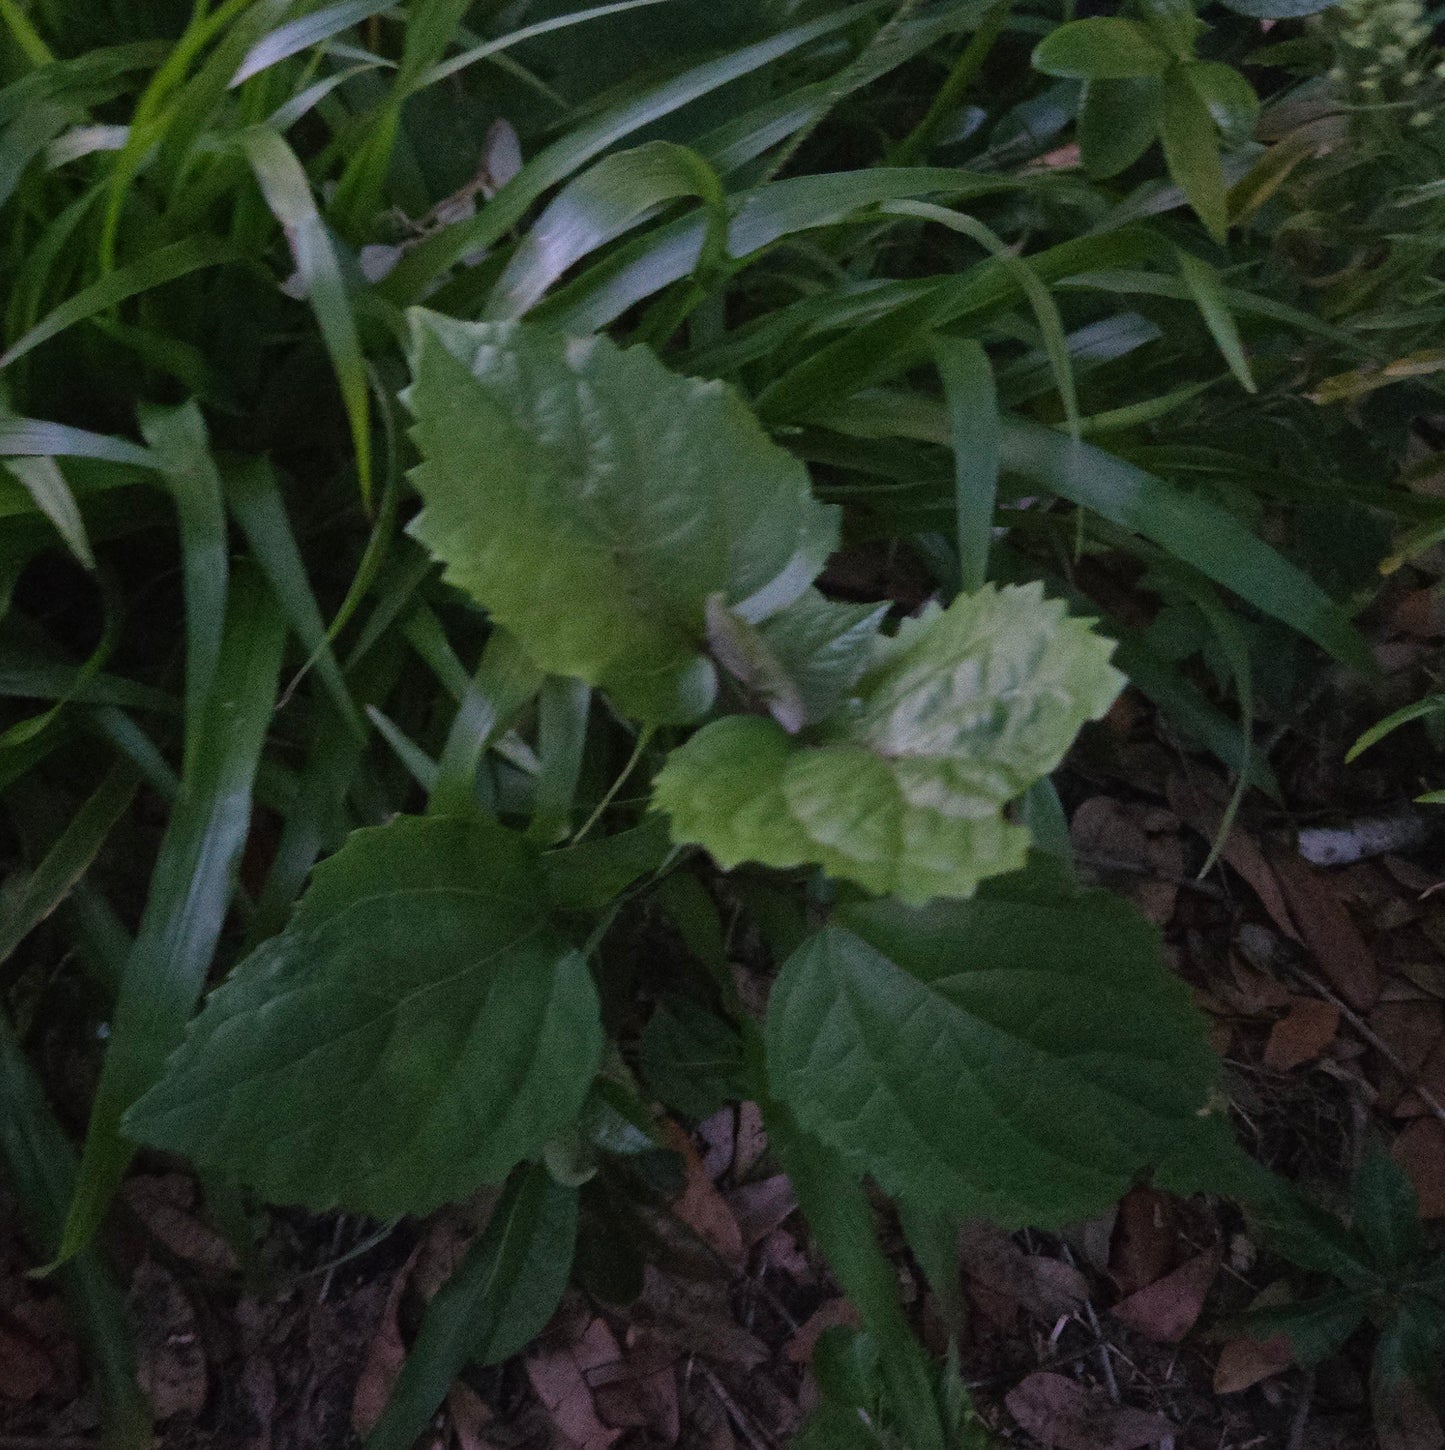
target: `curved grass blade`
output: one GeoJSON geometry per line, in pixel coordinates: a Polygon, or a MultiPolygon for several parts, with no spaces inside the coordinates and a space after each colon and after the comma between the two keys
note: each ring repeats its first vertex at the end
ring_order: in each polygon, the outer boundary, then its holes
{"type": "Polygon", "coordinates": [[[53,456],[18,457],[4,466],[29,494],[36,507],[51,523],[72,554],[87,570],[94,572],[96,565],[83,519],[71,488],[53,456]]]}
{"type": "Polygon", "coordinates": [[[20,889],[0,902],[0,964],[6,960],[25,937],[60,905],[91,864],[109,833],[130,806],[140,780],[140,771],[127,760],[117,764],[89,799],[80,808],[20,889]]]}
{"type": "Polygon", "coordinates": [[[150,450],[127,440],[57,423],[29,418],[0,416],[0,457],[31,456],[64,456],[96,459],[154,470],[160,466],[150,450]]]}
{"type": "Polygon", "coordinates": [[[378,289],[392,302],[407,303],[418,301],[433,281],[468,253],[491,246],[519,222],[533,202],[547,189],[623,138],[729,83],[750,74],[820,38],[845,27],[879,8],[880,0],[863,0],[823,18],[795,27],[687,71],[605,111],[592,121],[578,126],[533,158],[474,218],[449,226],[411,251],[378,289]]]}
{"type": "Polygon", "coordinates": [[[536,778],[533,816],[528,832],[528,837],[542,845],[552,845],[569,835],[591,708],[592,690],[585,682],[570,677],[548,676],[542,685],[538,699],[538,752],[541,768],[536,778]]]}
{"type": "Polygon", "coordinates": [[[934,221],[971,238],[1014,274],[1035,315],[1063,406],[1071,435],[1076,441],[1079,436],[1079,414],[1076,389],[1066,336],[1057,305],[1033,267],[1004,243],[991,228],[971,216],[926,202],[905,200],[884,203],[881,209],[886,213],[934,221]]]}
{"type": "MultiPolygon", "coordinates": [[[[785,237],[866,217],[866,209],[886,200],[932,194],[981,195],[1016,187],[1011,179],[977,176],[957,169],[921,168],[886,168],[788,178],[736,195],[726,237],[726,252],[732,259],[750,259],[785,237]]],[[[709,218],[690,215],[653,229],[586,270],[537,308],[536,317],[571,333],[601,330],[639,302],[696,271],[708,240],[709,218]]]]}
{"type": "Polygon", "coordinates": [[[229,566],[229,551],[221,484],[199,408],[192,401],[173,409],[143,408],[140,415],[141,431],[150,444],[173,497],[179,519],[186,613],[186,754],[196,749],[204,702],[211,693],[222,645],[229,566]]]}
{"type": "Polygon", "coordinates": [[[238,259],[234,249],[220,239],[196,235],[162,248],[109,273],[67,299],[22,336],[0,356],[0,370],[73,325],[111,309],[123,301],[197,271],[238,259]]]}
{"type": "Polygon", "coordinates": [[[334,369],[348,419],[364,505],[371,508],[372,476],[369,395],[365,364],[340,263],[301,164],[283,136],[266,126],[254,126],[243,132],[241,141],[269,209],[282,227],[334,369]]]}
{"type": "MultiPolygon", "coordinates": [[[[75,1177],[74,1155],[69,1142],[52,1114],[25,1057],[6,1012],[0,1008],[0,1099],[6,1106],[0,1114],[0,1156],[18,1193],[27,1233],[40,1257],[52,1253],[58,1243],[75,1177]]],[[[56,1276],[96,1377],[108,1450],[150,1450],[154,1440],[150,1409],[137,1383],[135,1354],[121,1294],[96,1249],[88,1249],[68,1263],[56,1276]]]]}
{"type": "Polygon", "coordinates": [[[395,0],[343,0],[343,4],[334,4],[284,24],[253,44],[229,80],[228,87],[235,88],[254,76],[290,57],[322,43],[345,30],[393,7],[395,0]]]}
{"type": "Polygon", "coordinates": [[[1234,317],[1230,309],[1226,291],[1216,270],[1201,259],[1182,249],[1176,249],[1180,272],[1214,340],[1235,378],[1248,393],[1257,393],[1257,386],[1253,378],[1234,317]]]}
{"type": "Polygon", "coordinates": [[[1345,758],[1347,764],[1351,763],[1365,751],[1400,727],[1415,720],[1445,711],[1445,694],[1432,694],[1409,704],[1392,713],[1362,733],[1351,747],[1345,758]]]}
{"type": "Polygon", "coordinates": [[[1227,513],[1197,495],[1184,492],[1090,444],[1073,441],[1042,425],[1011,417],[1005,420],[1002,446],[1003,468],[1032,480],[1124,528],[1143,535],[1261,610],[1310,638],[1339,660],[1368,675],[1376,671],[1371,651],[1343,610],[1312,580],[1227,513]]]}
{"type": "Polygon", "coordinates": [[[289,523],[274,470],[268,460],[250,458],[225,470],[225,490],[230,509],[250,544],[252,555],[267,579],[295,635],[307,651],[328,694],[356,738],[365,738],[365,727],[333,653],[321,612],[309,583],[301,553],[289,523]]]}
{"type": "Polygon", "coordinates": [[[686,197],[702,200],[707,213],[706,235],[699,249],[697,266],[706,266],[710,250],[714,265],[723,259],[727,221],[726,203],[721,183],[711,166],[692,149],[659,140],[627,152],[609,155],[567,185],[528,230],[488,298],[483,317],[486,321],[518,318],[532,308],[568,269],[590,253],[654,214],[660,206],[686,197]]]}
{"type": "Polygon", "coordinates": [[[955,470],[955,509],[960,591],[974,593],[985,584],[997,491],[1000,457],[1000,419],[996,389],[988,357],[981,344],[971,339],[940,338],[934,342],[934,355],[948,411],[955,470]]]}
{"type": "Polygon", "coordinates": [[[160,847],[140,927],[126,970],[57,1263],[67,1261],[90,1242],[134,1153],[134,1145],[122,1136],[119,1123],[125,1110],[158,1079],[204,987],[227,910],[235,869],[249,830],[252,785],[276,691],[285,627],[284,618],[260,579],[241,569],[233,581],[220,661],[187,757],[180,791],[160,847]]]}

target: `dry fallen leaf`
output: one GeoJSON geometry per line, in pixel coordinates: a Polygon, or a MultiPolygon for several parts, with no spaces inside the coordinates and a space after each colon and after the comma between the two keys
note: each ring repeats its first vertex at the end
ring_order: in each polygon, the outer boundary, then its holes
{"type": "Polygon", "coordinates": [[[1050,1322],[1078,1308],[1087,1297],[1087,1282],[1079,1271],[1063,1261],[1039,1255],[1028,1255],[1003,1231],[984,1222],[971,1222],[961,1230],[959,1243],[960,1261],[974,1291],[980,1284],[1039,1318],[1050,1322]]]}
{"type": "Polygon", "coordinates": [[[1380,979],[1374,958],[1327,876],[1292,856],[1278,855],[1271,861],[1301,938],[1336,991],[1357,1011],[1369,1011],[1380,995],[1380,979]]]}
{"type": "Polygon", "coordinates": [[[1315,1060],[1334,1039],[1339,1026],[1340,1010],[1333,1004],[1314,997],[1295,996],[1291,998],[1286,1015],[1275,1023],[1270,1033],[1263,1055],[1263,1064],[1273,1071],[1284,1072],[1315,1060]]]}
{"type": "Polygon", "coordinates": [[[1172,919],[1185,862],[1182,843],[1178,834],[1178,821],[1167,811],[1134,807],[1102,794],[1081,803],[1070,822],[1071,840],[1084,862],[1107,874],[1111,866],[1136,873],[1130,877],[1121,877],[1118,884],[1150,920],[1162,926],[1172,919]]]}
{"type": "Polygon", "coordinates": [[[741,1268],[745,1257],[744,1244],[738,1223],[727,1203],[707,1173],[702,1159],[687,1132],[675,1123],[668,1121],[663,1126],[666,1142],[683,1157],[686,1176],[684,1191],[672,1204],[672,1212],[732,1267],[741,1268]]]}
{"type": "Polygon", "coordinates": [[[351,1414],[352,1428],[364,1438],[381,1418],[406,1356],[406,1349],[398,1321],[398,1311],[412,1271],[420,1252],[419,1246],[393,1277],[384,1307],[353,1395],[351,1414]]]}
{"type": "Polygon", "coordinates": [[[493,1446],[481,1432],[494,1418],[491,1410],[475,1391],[462,1381],[457,1381],[448,1392],[446,1404],[453,1436],[458,1450],[493,1450],[493,1446]]]}
{"type": "Polygon", "coordinates": [[[1411,1121],[1397,1137],[1391,1154],[1414,1184],[1419,1201],[1421,1217],[1427,1219],[1445,1217],[1445,1127],[1434,1116],[1421,1116],[1411,1121]]]}
{"type": "Polygon", "coordinates": [[[1238,1393],[1289,1367],[1293,1362],[1288,1337],[1282,1333],[1262,1342],[1244,1336],[1230,1341],[1221,1348],[1213,1379],[1213,1389],[1216,1394],[1238,1393]]]}
{"type": "Polygon", "coordinates": [[[121,1192],[130,1207],[162,1245],[177,1257],[217,1274],[233,1273],[239,1267],[234,1253],[224,1238],[192,1212],[196,1201],[196,1187],[193,1180],[181,1173],[137,1175],[123,1183],[121,1192]]]}
{"type": "Polygon", "coordinates": [[[208,1384],[206,1357],[199,1339],[194,1311],[173,1275],[148,1258],[141,1263],[132,1280],[126,1303],[134,1334],[138,1381],[150,1400],[157,1421],[182,1413],[199,1413],[206,1403],[208,1384]]]}
{"type": "Polygon", "coordinates": [[[1379,1450],[1445,1450],[1445,1434],[1439,1417],[1424,1393],[1407,1379],[1374,1394],[1374,1428],[1379,1450]]]}
{"type": "Polygon", "coordinates": [[[571,1343],[555,1347],[544,1346],[534,1351],[526,1361],[527,1376],[558,1431],[579,1450],[608,1450],[624,1432],[601,1423],[586,1378],[588,1372],[621,1359],[619,1346],[603,1318],[594,1318],[571,1343]]]}
{"type": "Polygon", "coordinates": [[[780,1174],[754,1183],[745,1184],[729,1193],[726,1200],[738,1224],[744,1248],[748,1251],[782,1225],[796,1207],[796,1199],[787,1176],[780,1174]]]}
{"type": "Polygon", "coordinates": [[[609,1426],[625,1429],[647,1429],[665,1445],[675,1445],[681,1430],[676,1356],[670,1347],[646,1336],[637,1336],[621,1359],[600,1366],[586,1375],[598,1417],[609,1426]]]}
{"type": "Polygon", "coordinates": [[[738,1110],[736,1148],[733,1167],[735,1181],[746,1180],[761,1160],[767,1149],[767,1137],[760,1105],[753,1101],[742,1101],[738,1110]]]}
{"type": "Polygon", "coordinates": [[[1119,1205],[1108,1271],[1122,1295],[1127,1296],[1158,1280],[1174,1266],[1176,1252],[1177,1233],[1173,1203],[1165,1194],[1147,1187],[1136,1187],[1125,1194],[1119,1205]]]}
{"type": "Polygon", "coordinates": [[[0,1324],[0,1398],[23,1402],[31,1400],[51,1389],[57,1378],[56,1367],[51,1357],[40,1343],[21,1331],[0,1324]]]}
{"type": "Polygon", "coordinates": [[[1068,1377],[1050,1372],[1038,1372],[1029,1376],[1006,1396],[1006,1408],[1026,1432],[1054,1450],[1141,1450],[1173,1434],[1173,1424],[1158,1414],[1112,1404],[1102,1393],[1090,1393],[1068,1377]]]}
{"type": "Polygon", "coordinates": [[[1193,1257],[1167,1275],[1129,1296],[1112,1309],[1113,1316],[1134,1330],[1157,1342],[1174,1343],[1184,1338],[1198,1319],[1221,1262],[1221,1253],[1216,1249],[1193,1257]]]}

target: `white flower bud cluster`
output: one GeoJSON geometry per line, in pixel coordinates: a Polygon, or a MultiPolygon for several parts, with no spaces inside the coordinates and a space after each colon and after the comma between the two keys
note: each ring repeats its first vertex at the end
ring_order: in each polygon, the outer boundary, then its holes
{"type": "Polygon", "coordinates": [[[1383,103],[1409,106],[1407,124],[1418,129],[1436,121],[1445,64],[1426,44],[1430,36],[1423,0],[1342,0],[1336,11],[1340,51],[1328,78],[1343,88],[1354,103],[1366,105],[1383,103]]]}

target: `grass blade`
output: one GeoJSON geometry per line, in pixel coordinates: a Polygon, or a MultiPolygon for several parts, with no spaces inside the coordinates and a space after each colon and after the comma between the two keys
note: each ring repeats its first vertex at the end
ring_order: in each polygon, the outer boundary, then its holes
{"type": "Polygon", "coordinates": [[[96,565],[83,519],[71,488],[59,466],[52,456],[19,457],[5,465],[5,469],[24,487],[38,509],[52,524],[74,557],[87,569],[94,572],[96,565]]]}
{"type": "Polygon", "coordinates": [[[250,826],[252,784],[273,705],[285,631],[284,617],[257,576],[239,570],[233,583],[219,667],[187,760],[181,788],[159,851],[140,927],[126,971],[59,1256],[62,1263],[90,1242],[135,1150],[121,1126],[124,1111],[158,1078],[203,989],[227,910],[235,869],[250,826]]]}
{"type": "Polygon", "coordinates": [[[955,470],[955,508],[960,590],[969,594],[985,584],[997,491],[1000,455],[1000,420],[996,389],[987,354],[977,341],[939,338],[934,345],[934,355],[948,411],[955,470]]]}
{"type": "Polygon", "coordinates": [[[253,126],[242,134],[242,143],[266,202],[286,236],[297,270],[335,370],[350,428],[364,506],[371,507],[372,477],[369,395],[365,364],[340,263],[301,164],[283,136],[266,126],[253,126]]]}
{"type": "Polygon", "coordinates": [[[417,301],[433,281],[468,253],[491,246],[519,222],[535,199],[615,143],[729,83],[750,74],[820,38],[845,27],[879,8],[880,0],[863,0],[830,15],[788,30],[694,68],[608,110],[590,122],[578,126],[538,154],[474,218],[449,226],[410,252],[379,289],[392,302],[405,303],[417,301]]]}
{"type": "Polygon", "coordinates": [[[140,780],[140,771],[127,760],[118,764],[79,810],[17,893],[9,895],[0,904],[0,964],[6,960],[22,940],[57,908],[88,869],[111,830],[129,808],[140,780]]]}
{"type": "Polygon", "coordinates": [[[88,458],[130,465],[152,470],[158,468],[158,461],[148,449],[130,441],[48,421],[18,417],[0,417],[0,457],[31,456],[62,456],[88,458]]]}
{"type": "Polygon", "coordinates": [[[1257,391],[1234,317],[1230,310],[1226,292],[1216,270],[1201,259],[1182,249],[1176,249],[1181,274],[1214,340],[1235,378],[1248,393],[1257,391]]]}
{"type": "MultiPolygon", "coordinates": [[[[52,1254],[59,1239],[75,1176],[74,1154],[29,1066],[6,1013],[0,1009],[0,1098],[6,1109],[0,1116],[0,1155],[17,1190],[28,1235],[39,1257],[52,1254]]],[[[135,1358],[122,1297],[96,1249],[86,1249],[56,1275],[96,1377],[108,1450],[149,1450],[154,1441],[150,1411],[136,1380],[135,1358]]]]}
{"type": "Polygon", "coordinates": [[[145,408],[140,415],[141,430],[150,445],[171,491],[179,521],[186,613],[186,754],[196,750],[202,719],[202,704],[210,697],[222,645],[229,566],[229,549],[221,483],[210,448],[204,421],[194,401],[173,409],[145,408]]]}
{"type": "Polygon", "coordinates": [[[1293,627],[1343,662],[1369,675],[1376,670],[1371,651],[1343,610],[1308,577],[1230,515],[1197,495],[1184,492],[1088,443],[1075,442],[1049,428],[1017,418],[1007,418],[1003,434],[1003,466],[1129,530],[1141,534],[1271,616],[1293,627]]]}
{"type": "Polygon", "coordinates": [[[106,311],[128,299],[202,269],[237,260],[237,255],[229,245],[215,237],[196,236],[171,244],[107,274],[67,299],[23,335],[0,358],[0,370],[75,324],[106,311]]]}
{"type": "Polygon", "coordinates": [[[294,55],[322,43],[345,30],[393,7],[394,0],[345,0],[289,22],[253,43],[228,82],[229,88],[236,88],[252,77],[294,55]]]}

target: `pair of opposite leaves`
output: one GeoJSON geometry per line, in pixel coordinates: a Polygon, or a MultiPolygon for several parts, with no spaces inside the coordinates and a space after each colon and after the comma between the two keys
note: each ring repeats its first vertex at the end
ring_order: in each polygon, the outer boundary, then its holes
{"type": "MultiPolygon", "coordinates": [[[[880,635],[881,611],[831,603],[811,586],[837,539],[836,511],[813,501],[804,468],[769,440],[736,393],[668,373],[648,351],[558,337],[518,324],[464,324],[416,311],[410,404],[423,461],[413,477],[426,505],[412,531],[546,670],[587,679],[645,725],[690,722],[712,707],[720,660],[771,713],[714,719],[671,754],[654,787],[677,840],[703,845],[722,863],[811,864],[903,901],[971,897],[980,882],[1023,866],[1028,837],[1003,808],[1057,764],[1083,722],[1104,712],[1122,684],[1105,642],[1034,587],[981,591],[880,635]]],[[[163,1080],[130,1113],[129,1130],[249,1181],[270,1198],[386,1214],[423,1211],[501,1177],[576,1119],[601,1059],[603,1038],[594,982],[553,913],[570,903],[550,855],[488,820],[402,819],[355,835],[321,867],[287,930],[254,953],[211,998],[163,1080]]],[[[993,899],[938,901],[926,911],[882,902],[811,938],[784,967],[769,1014],[768,1063],[774,1090],[807,1127],[897,1194],[1010,1222],[1057,1222],[1108,1203],[1140,1165],[1164,1155],[1204,1093],[1208,1060],[1179,988],[1160,972],[1150,930],[1118,902],[1051,891],[1014,899],[1007,888],[993,899]]]]}

